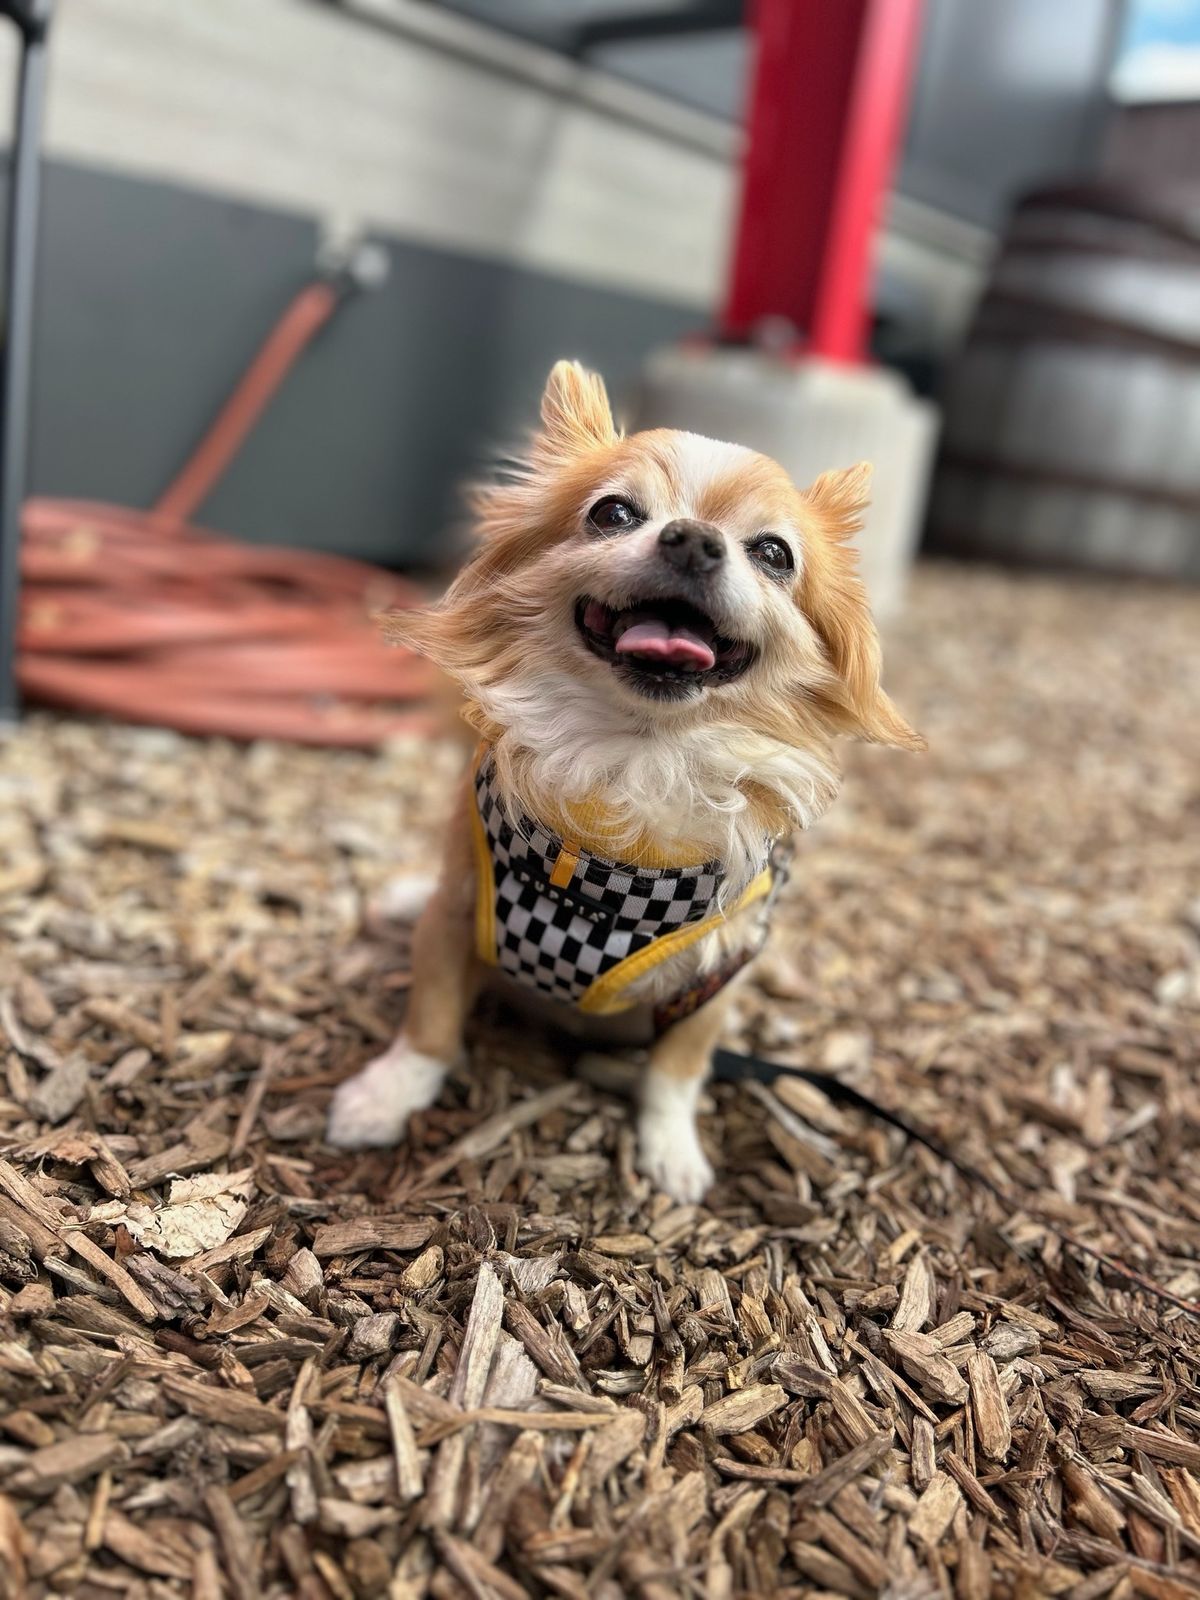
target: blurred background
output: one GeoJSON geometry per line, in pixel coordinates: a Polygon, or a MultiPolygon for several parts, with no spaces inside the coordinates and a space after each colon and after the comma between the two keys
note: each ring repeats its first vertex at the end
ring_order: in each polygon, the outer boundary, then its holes
{"type": "MultiPolygon", "coordinates": [[[[299,336],[216,467],[168,507],[241,540],[357,557],[390,569],[442,570],[453,557],[460,481],[530,424],[545,371],[563,353],[597,365],[627,419],[696,426],[775,449],[798,474],[881,454],[880,509],[867,534],[867,567],[881,612],[894,610],[915,548],[1177,577],[1200,572],[1200,211],[1200,0],[535,0],[62,0],[52,10],[19,0],[7,11],[49,17],[32,347],[27,494],[150,509],[183,466],[282,313],[311,280],[336,281],[336,307],[299,336]]],[[[19,32],[0,22],[0,128],[15,121],[19,32]]]]}

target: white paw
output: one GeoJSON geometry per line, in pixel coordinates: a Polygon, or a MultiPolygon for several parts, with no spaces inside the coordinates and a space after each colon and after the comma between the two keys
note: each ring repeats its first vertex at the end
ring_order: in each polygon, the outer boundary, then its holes
{"type": "Polygon", "coordinates": [[[644,1109],[638,1124],[638,1169],[661,1191],[678,1202],[691,1203],[700,1201],[714,1180],[713,1170],[703,1152],[691,1114],[644,1109]]]}
{"type": "Polygon", "coordinates": [[[425,874],[406,874],[394,878],[385,883],[372,898],[368,908],[371,916],[379,921],[405,924],[416,921],[437,889],[438,881],[437,876],[425,874]]]}
{"type": "Polygon", "coordinates": [[[338,1088],[330,1105],[326,1134],[327,1143],[346,1148],[393,1146],[403,1135],[410,1113],[429,1107],[437,1098],[448,1069],[445,1064],[414,1049],[401,1037],[383,1054],[338,1088]]]}

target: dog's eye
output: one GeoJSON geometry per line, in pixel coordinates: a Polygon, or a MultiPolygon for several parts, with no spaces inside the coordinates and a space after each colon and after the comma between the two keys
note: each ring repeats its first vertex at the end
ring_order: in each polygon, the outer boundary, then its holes
{"type": "Polygon", "coordinates": [[[597,502],[588,513],[588,522],[596,530],[603,533],[613,533],[630,530],[636,527],[644,520],[637,508],[628,501],[618,496],[606,496],[597,502]]]}
{"type": "Polygon", "coordinates": [[[782,540],[773,536],[766,536],[757,540],[749,549],[750,558],[774,576],[785,575],[794,569],[794,560],[789,546],[782,540]]]}

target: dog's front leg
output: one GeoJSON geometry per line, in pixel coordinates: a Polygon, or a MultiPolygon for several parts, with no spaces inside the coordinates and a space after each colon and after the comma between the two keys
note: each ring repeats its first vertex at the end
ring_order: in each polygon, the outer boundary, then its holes
{"type": "Polygon", "coordinates": [[[700,1200],[713,1180],[714,1173],[701,1147],[696,1122],[697,1103],[711,1064],[711,1056],[721,1034],[728,1011],[730,992],[727,987],[701,1008],[674,1025],[655,1042],[642,1086],[638,1131],[638,1168],[662,1191],[679,1202],[694,1202],[700,1200]]]}
{"type": "Polygon", "coordinates": [[[466,807],[460,803],[451,826],[439,885],[420,916],[413,935],[412,980],[404,1029],[387,1051],[338,1088],[330,1107],[327,1141],[346,1148],[393,1145],[401,1138],[410,1114],[434,1103],[448,1071],[462,1060],[464,1024],[478,987],[479,969],[474,953],[474,909],[475,875],[466,807]]]}

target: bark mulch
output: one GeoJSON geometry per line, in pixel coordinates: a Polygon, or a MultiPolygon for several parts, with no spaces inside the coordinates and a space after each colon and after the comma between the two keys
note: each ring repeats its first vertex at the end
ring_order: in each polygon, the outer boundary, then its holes
{"type": "Polygon", "coordinates": [[[715,1086],[704,1129],[720,1178],[706,1205],[674,1207],[635,1175],[628,1104],[570,1075],[551,1043],[485,1011],[473,1036],[474,1063],[396,1152],[336,1153],[320,1141],[329,1089],[388,1040],[404,1010],[406,942],[364,909],[391,870],[428,868],[457,757],[430,743],[372,757],[233,745],[34,716],[0,748],[0,1595],[337,1600],[365,1597],[876,1596],[1182,1596],[1200,1593],[1200,1323],[1183,1303],[1200,1298],[1200,593],[937,568],[922,569],[888,655],[895,694],[932,743],[926,758],[854,749],[844,800],[800,849],[771,952],[741,1006],[741,1045],[838,1076],[930,1132],[1010,1197],[995,1194],[895,1129],[799,1080],[715,1086]]]}

